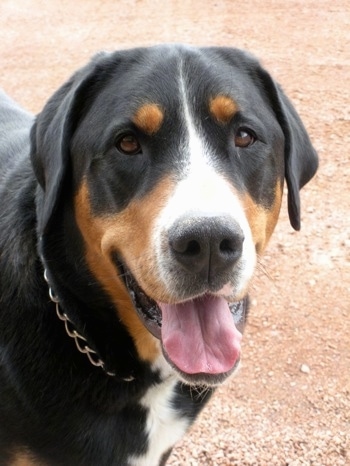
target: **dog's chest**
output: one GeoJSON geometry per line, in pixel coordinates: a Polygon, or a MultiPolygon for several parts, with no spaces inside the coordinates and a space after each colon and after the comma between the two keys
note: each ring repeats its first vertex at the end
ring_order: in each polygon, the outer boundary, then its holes
{"type": "Polygon", "coordinates": [[[146,408],[148,412],[146,424],[145,428],[148,439],[148,443],[146,453],[141,456],[129,458],[129,466],[154,466],[158,465],[162,457],[176,442],[180,440],[186,431],[190,424],[190,419],[185,417],[175,409],[172,403],[175,393],[175,387],[178,381],[172,377],[162,383],[151,387],[141,401],[142,406],[146,408]]]}

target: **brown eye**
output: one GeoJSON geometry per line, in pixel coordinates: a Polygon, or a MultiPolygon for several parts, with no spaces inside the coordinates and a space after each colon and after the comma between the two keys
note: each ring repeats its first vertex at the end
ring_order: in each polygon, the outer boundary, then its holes
{"type": "Polygon", "coordinates": [[[252,145],[256,140],[256,138],[254,134],[249,130],[244,128],[240,128],[237,132],[235,136],[235,146],[241,148],[246,148],[252,145]]]}
{"type": "Polygon", "coordinates": [[[137,138],[132,134],[124,134],[116,140],[115,145],[118,150],[122,153],[126,155],[134,155],[142,153],[141,145],[140,144],[137,138]]]}

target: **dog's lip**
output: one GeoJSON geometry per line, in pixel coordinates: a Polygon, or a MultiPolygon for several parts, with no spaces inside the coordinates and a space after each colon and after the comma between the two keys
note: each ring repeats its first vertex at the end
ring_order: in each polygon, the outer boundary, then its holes
{"type": "Polygon", "coordinates": [[[145,326],[157,339],[161,339],[162,314],[158,304],[145,293],[139,285],[129,270],[128,271],[124,265],[123,268],[124,271],[123,275],[124,281],[138,315],[145,326]]]}

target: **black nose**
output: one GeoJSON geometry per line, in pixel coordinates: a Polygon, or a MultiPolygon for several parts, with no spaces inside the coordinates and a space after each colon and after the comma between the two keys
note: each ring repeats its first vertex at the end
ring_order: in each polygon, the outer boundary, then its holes
{"type": "Polygon", "coordinates": [[[190,218],[186,217],[176,222],[169,231],[169,243],[171,250],[177,261],[188,272],[192,274],[198,274],[204,279],[210,282],[216,275],[226,271],[231,268],[238,260],[241,257],[244,238],[243,232],[240,227],[234,220],[223,217],[199,217],[190,218]]]}

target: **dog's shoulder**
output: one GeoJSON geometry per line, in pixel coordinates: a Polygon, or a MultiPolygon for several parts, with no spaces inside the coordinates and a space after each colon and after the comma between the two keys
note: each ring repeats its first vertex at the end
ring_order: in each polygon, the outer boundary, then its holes
{"type": "Polygon", "coordinates": [[[17,164],[19,159],[23,158],[28,155],[29,147],[29,135],[30,129],[34,121],[34,117],[23,109],[7,95],[4,91],[0,89],[0,189],[4,184],[12,168],[17,164]]]}

